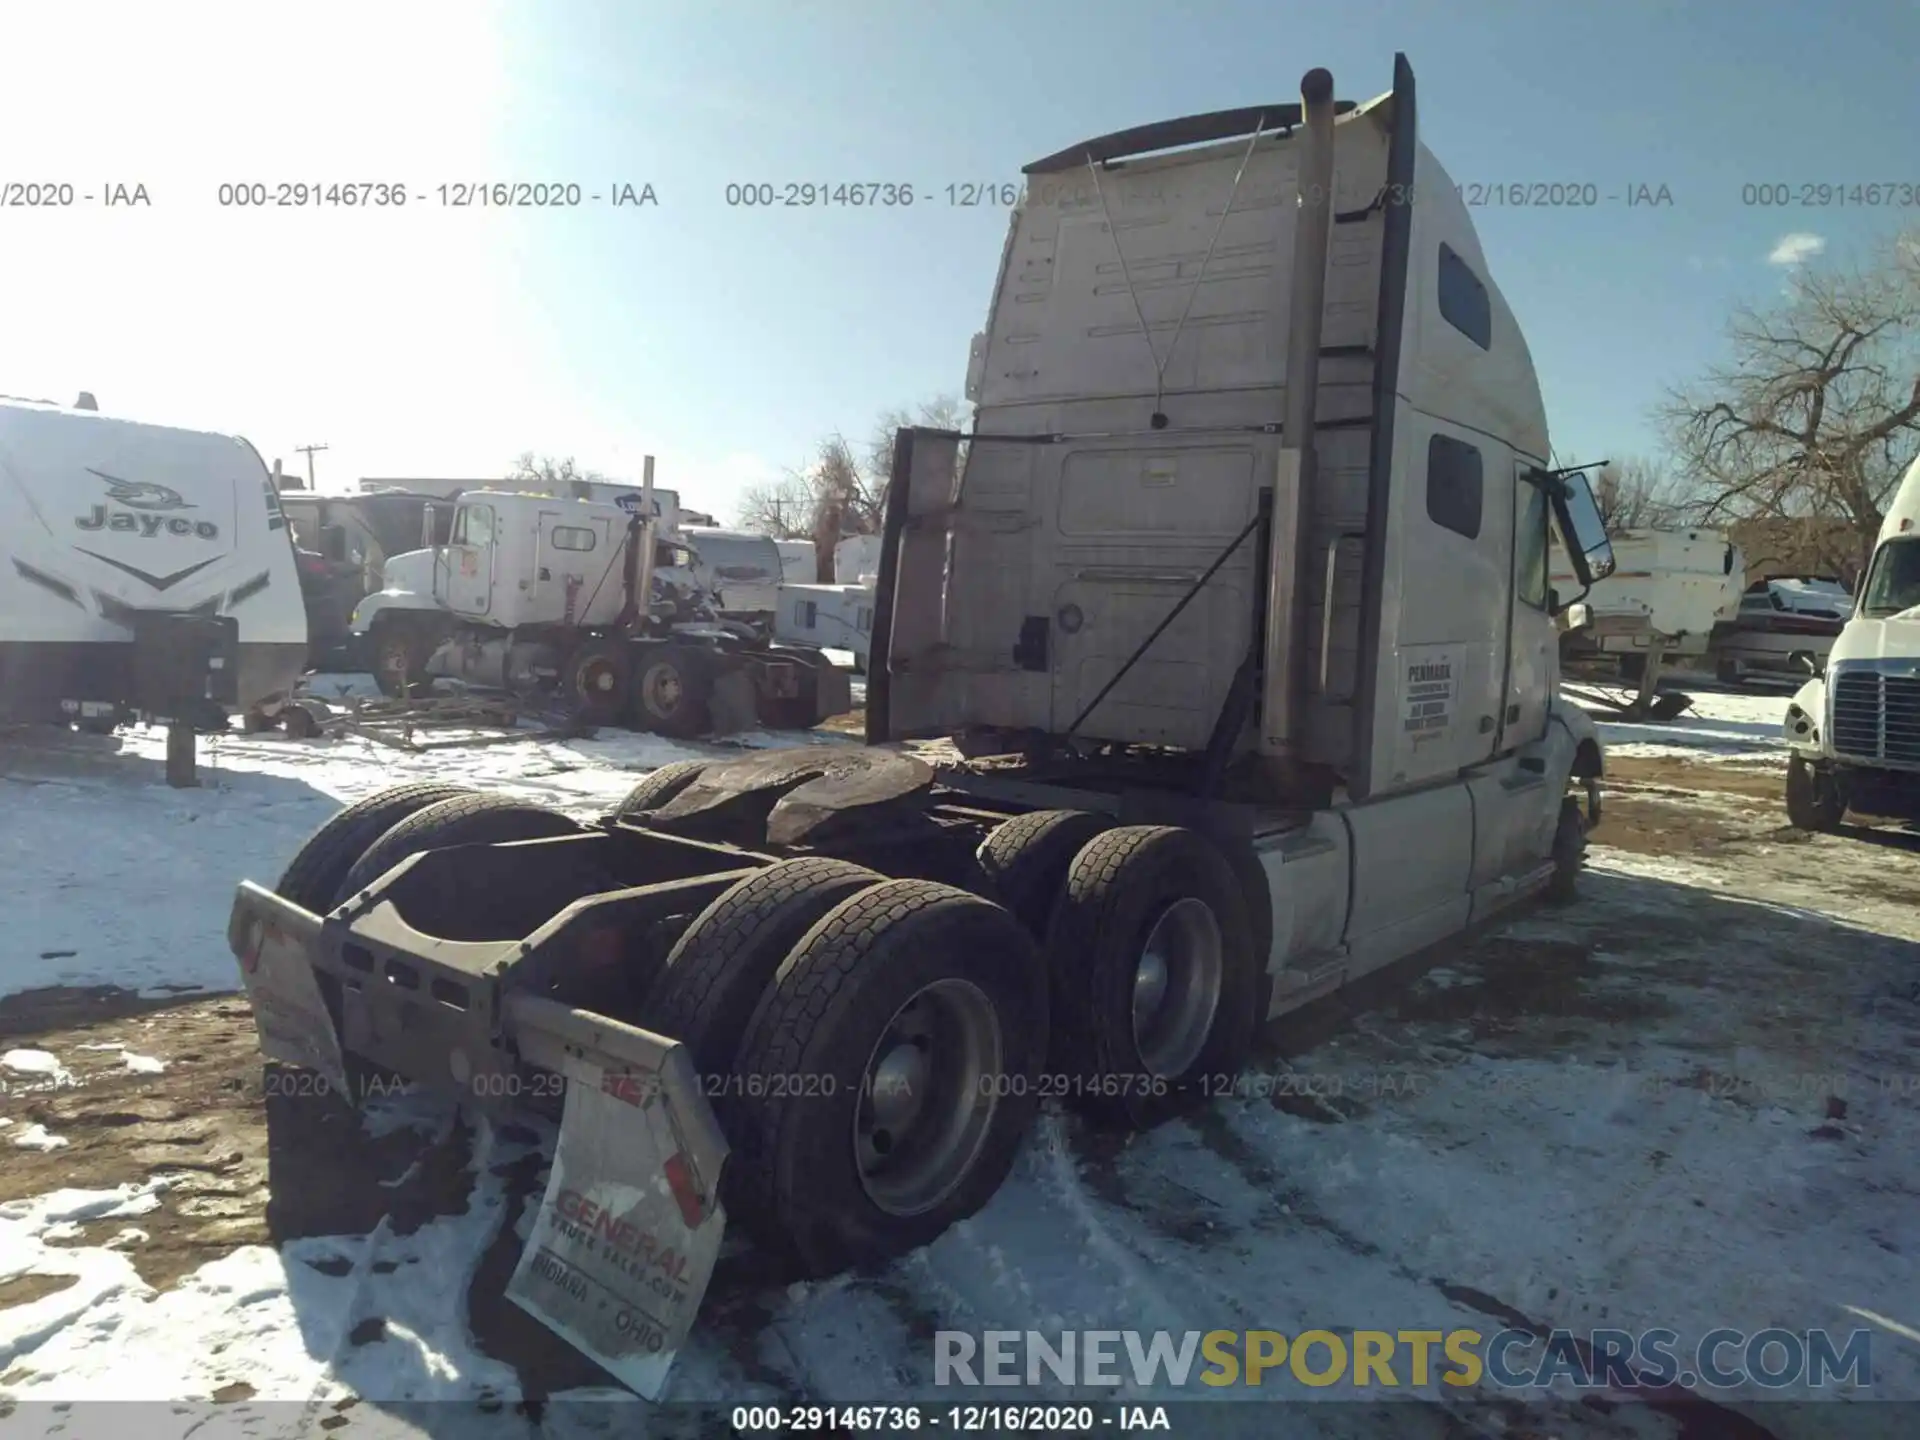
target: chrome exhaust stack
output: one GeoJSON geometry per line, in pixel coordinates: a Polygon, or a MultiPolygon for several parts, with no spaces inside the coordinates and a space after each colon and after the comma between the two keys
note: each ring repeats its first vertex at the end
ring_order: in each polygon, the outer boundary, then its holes
{"type": "Polygon", "coordinates": [[[1333,209],[1334,81],[1328,69],[1315,68],[1301,80],[1303,125],[1297,172],[1299,214],[1294,236],[1282,442],[1274,482],[1274,508],[1268,566],[1260,753],[1295,763],[1302,760],[1306,737],[1301,733],[1309,696],[1307,620],[1311,603],[1310,578],[1317,467],[1314,445],[1327,267],[1333,209]]]}

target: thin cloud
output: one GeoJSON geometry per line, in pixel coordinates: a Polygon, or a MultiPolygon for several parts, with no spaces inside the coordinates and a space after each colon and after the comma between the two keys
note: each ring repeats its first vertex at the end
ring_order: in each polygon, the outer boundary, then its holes
{"type": "Polygon", "coordinates": [[[1798,266],[1810,258],[1823,252],[1826,247],[1826,239],[1815,234],[1803,232],[1794,232],[1783,236],[1775,245],[1768,256],[1768,262],[1776,266],[1791,267],[1798,266]]]}

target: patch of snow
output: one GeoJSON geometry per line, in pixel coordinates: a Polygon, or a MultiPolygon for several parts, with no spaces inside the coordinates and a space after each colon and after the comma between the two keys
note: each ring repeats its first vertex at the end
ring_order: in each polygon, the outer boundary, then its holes
{"type": "Polygon", "coordinates": [[[1690,710],[1670,720],[1633,722],[1620,719],[1597,706],[1588,706],[1609,754],[1654,757],[1682,756],[1710,761],[1763,757],[1784,766],[1786,754],[1784,724],[1789,695],[1717,691],[1687,688],[1695,703],[1690,710]]]}
{"type": "Polygon", "coordinates": [[[41,987],[110,985],[144,993],[236,990],[240,975],[224,936],[235,887],[242,878],[272,884],[308,836],[345,804],[398,784],[425,779],[453,781],[549,805],[584,821],[602,815],[629,792],[639,773],[689,758],[728,759],[753,750],[859,742],[824,732],[753,732],[712,743],[680,743],[637,732],[602,730],[592,739],[546,739],[411,754],[356,737],[297,742],[274,732],[246,736],[236,730],[200,744],[201,788],[178,791],[163,785],[164,730],[137,726],[119,732],[117,754],[79,747],[59,738],[0,746],[0,775],[27,788],[30,798],[0,809],[0,860],[11,880],[0,892],[0,927],[12,945],[0,993],[41,987]],[[74,855],[88,857],[84,876],[74,870],[74,855]]]}
{"type": "Polygon", "coordinates": [[[13,1074],[31,1077],[36,1083],[21,1088],[27,1089],[60,1088],[73,1085],[73,1077],[56,1056],[48,1052],[34,1049],[13,1049],[0,1054],[0,1068],[13,1074]]]}
{"type": "Polygon", "coordinates": [[[146,1231],[133,1227],[125,1227],[104,1243],[107,1249],[117,1249],[149,1241],[151,1237],[146,1231]]]}
{"type": "MultiPolygon", "coordinates": [[[[77,1277],[69,1289],[0,1313],[0,1367],[9,1371],[9,1397],[20,1402],[67,1402],[101,1395],[205,1403],[224,1385],[250,1385],[253,1403],[307,1406],[302,1432],[315,1428],[321,1408],[361,1394],[395,1402],[518,1398],[513,1368],[477,1352],[462,1320],[467,1289],[503,1215],[504,1183],[493,1172],[525,1151],[497,1141],[484,1122],[474,1140],[472,1200],[464,1214],[433,1219],[405,1238],[393,1234],[385,1221],[367,1236],[302,1239],[280,1247],[246,1246],[206,1265],[163,1294],[142,1283],[121,1246],[56,1246],[45,1242],[57,1220],[118,1214],[128,1192],[66,1192],[0,1207],[0,1277],[30,1274],[77,1277]]],[[[176,1404],[155,1434],[185,1436],[201,1421],[192,1404],[176,1404]]],[[[220,1408],[233,1421],[270,1419],[240,1403],[220,1408]]]]}
{"type": "Polygon", "coordinates": [[[31,1123],[21,1129],[11,1142],[18,1148],[36,1150],[45,1152],[67,1147],[70,1143],[66,1138],[51,1134],[41,1123],[31,1123]]]}
{"type": "Polygon", "coordinates": [[[164,1073],[167,1068],[167,1062],[159,1059],[127,1052],[124,1056],[125,1067],[130,1073],[155,1075],[164,1073]]]}

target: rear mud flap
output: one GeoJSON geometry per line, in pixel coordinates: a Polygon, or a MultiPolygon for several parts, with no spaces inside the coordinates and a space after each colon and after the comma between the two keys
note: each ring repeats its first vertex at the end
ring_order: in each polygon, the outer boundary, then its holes
{"type": "Polygon", "coordinates": [[[815,725],[852,712],[853,705],[850,674],[836,666],[824,663],[816,668],[815,725]]]}
{"type": "Polygon", "coordinates": [[[321,918],[252,882],[241,883],[229,921],[228,943],[238,961],[258,1032],[261,1052],[267,1059],[310,1069],[325,1077],[339,1095],[349,1095],[339,1037],[308,956],[320,932],[321,918]]]}
{"type": "Polygon", "coordinates": [[[507,1001],[507,1028],[527,1061],[568,1076],[565,1112],[546,1194],[506,1293],[513,1302],[649,1401],[661,1397],[674,1359],[691,1329],[719,1253],[726,1220],[716,1192],[727,1148],[684,1046],[646,1031],[536,997],[516,996],[507,1001]]]}
{"type": "Polygon", "coordinates": [[[745,670],[737,668],[715,676],[708,703],[710,733],[717,735],[736,734],[757,728],[760,723],[752,680],[745,670]]]}
{"type": "MultiPolygon", "coordinates": [[[[565,1108],[548,1187],[507,1294],[514,1303],[645,1398],[657,1400],[697,1315],[721,1246],[726,1216],[716,1197],[727,1146],[684,1046],[668,1038],[537,996],[511,993],[500,1016],[505,1040],[524,1064],[567,1077],[565,1108]]],[[[254,1013],[263,1054],[271,1060],[315,1070],[348,1097],[342,1044],[318,982],[322,918],[249,881],[236,895],[228,933],[254,1013]]]]}

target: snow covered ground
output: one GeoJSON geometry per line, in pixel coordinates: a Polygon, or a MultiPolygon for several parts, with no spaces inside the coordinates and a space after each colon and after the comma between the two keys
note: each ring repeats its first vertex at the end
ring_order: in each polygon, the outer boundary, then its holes
{"type": "Polygon", "coordinates": [[[1672,720],[1659,722],[1628,722],[1608,718],[1600,708],[1592,709],[1611,757],[1683,757],[1700,761],[1753,765],[1786,765],[1784,718],[1792,687],[1727,689],[1708,683],[1683,687],[1695,699],[1692,708],[1672,720]]]}
{"type": "MultiPolygon", "coordinates": [[[[1581,905],[1530,916],[1303,1017],[1266,1049],[1247,1095],[1123,1144],[1047,1113],[1008,1184],[981,1214],[885,1272],[788,1287],[767,1282],[749,1252],[726,1255],[668,1398],[738,1402],[957,1398],[932,1388],[932,1330],[1431,1328],[1669,1326],[1691,1340],[1716,1326],[1872,1331],[1875,1395],[1920,1400],[1920,918],[1920,859],[1906,851],[1826,839],[1685,856],[1597,849],[1581,905]]],[[[32,1403],[112,1396],[174,1403],[141,1410],[139,1434],[184,1435],[218,1414],[214,1433],[305,1434],[319,1418],[353,1435],[445,1429],[405,1402],[464,1400],[458,1435],[624,1433],[647,1412],[635,1401],[515,1414],[513,1402],[538,1393],[615,1400],[588,1375],[561,1379],[482,1333],[499,1288],[496,1242],[528,1224],[545,1137],[536,1129],[496,1128],[407,1099],[364,1122],[406,1150],[388,1215],[273,1245],[245,1243],[157,1286],[142,1276],[143,1249],[170,1208],[209,1203],[190,1176],[130,1150],[123,1173],[0,1202],[0,1421],[54,1414],[32,1403]],[[401,1213],[410,1175],[437,1164],[462,1173],[463,1206],[427,1216],[401,1213]]],[[[594,741],[536,741],[415,756],[361,742],[227,737],[203,756],[204,789],[172,792],[159,783],[160,736],[0,749],[1,994],[54,985],[228,991],[236,980],[223,932],[235,880],[270,880],[337,803],[410,778],[465,779],[591,816],[621,797],[641,770],[711,749],[610,732],[594,741]]],[[[58,1099],[173,1080],[203,1058],[158,1012],[56,1048],[0,1038],[0,1150],[61,1164],[58,1099]]],[[[1265,1408],[1225,1407],[1192,1434],[1828,1435],[1832,1409],[1757,1408],[1758,1429],[1690,1430],[1669,1414],[1624,1416],[1561,1399],[1548,1430],[1465,1428],[1464,1399],[1431,1384],[1386,1418],[1339,1404],[1291,1412],[1280,1431],[1265,1408]]],[[[1701,692],[1695,712],[1659,726],[1603,725],[1612,756],[1777,765],[1783,697],[1701,692]]],[[[966,1399],[1087,1399],[1041,1385],[966,1399]]],[[[1849,1406],[1885,1415],[1880,1434],[1912,1433],[1895,1407],[1849,1406]]],[[[88,1434],[85,1406],[68,1413],[66,1434],[88,1434]]]]}

